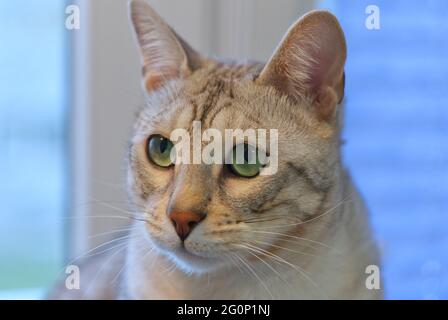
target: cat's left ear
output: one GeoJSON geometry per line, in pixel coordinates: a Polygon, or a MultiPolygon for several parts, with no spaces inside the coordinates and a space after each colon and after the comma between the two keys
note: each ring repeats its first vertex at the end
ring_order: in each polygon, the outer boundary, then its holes
{"type": "Polygon", "coordinates": [[[335,16],[326,11],[314,11],[300,18],[289,30],[279,46],[262,71],[256,81],[260,84],[273,86],[283,93],[297,100],[302,97],[309,97],[313,99],[313,106],[319,118],[325,120],[330,120],[335,113],[336,105],[342,101],[344,94],[344,66],[346,58],[346,44],[343,32],[335,16]]]}
{"type": "Polygon", "coordinates": [[[144,0],[133,0],[129,2],[129,13],[140,49],[144,67],[143,66],[144,85],[147,91],[155,90],[161,87],[165,82],[174,78],[181,78],[189,75],[193,71],[201,66],[203,60],[181,37],[177,35],[155,11],[144,0]]]}

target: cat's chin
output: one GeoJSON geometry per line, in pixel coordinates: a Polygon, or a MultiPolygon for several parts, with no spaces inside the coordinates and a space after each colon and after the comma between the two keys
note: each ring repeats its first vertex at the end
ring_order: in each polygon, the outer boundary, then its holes
{"type": "Polygon", "coordinates": [[[188,273],[204,273],[214,271],[220,269],[225,266],[224,261],[218,258],[200,256],[196,254],[189,251],[183,247],[180,247],[174,250],[171,250],[167,253],[171,260],[173,260],[179,268],[188,273]]]}
{"type": "Polygon", "coordinates": [[[179,269],[187,273],[194,273],[196,274],[207,273],[228,267],[229,266],[228,261],[222,258],[223,257],[216,252],[219,250],[213,250],[214,255],[213,256],[202,254],[200,252],[196,252],[195,248],[188,244],[189,243],[183,245],[178,241],[169,242],[160,240],[160,239],[152,237],[148,234],[145,235],[150,242],[151,246],[155,248],[161,254],[167,257],[175,263],[179,269]]]}

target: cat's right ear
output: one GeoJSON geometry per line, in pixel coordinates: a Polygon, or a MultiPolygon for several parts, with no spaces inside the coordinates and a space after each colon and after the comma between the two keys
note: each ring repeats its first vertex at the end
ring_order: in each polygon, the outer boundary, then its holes
{"type": "Polygon", "coordinates": [[[167,81],[176,78],[180,78],[188,76],[193,71],[202,65],[202,59],[182,38],[178,36],[148,4],[142,0],[133,0],[129,2],[129,9],[130,19],[134,28],[137,41],[140,49],[143,65],[143,76],[144,85],[147,91],[152,91],[158,89],[167,81]]]}

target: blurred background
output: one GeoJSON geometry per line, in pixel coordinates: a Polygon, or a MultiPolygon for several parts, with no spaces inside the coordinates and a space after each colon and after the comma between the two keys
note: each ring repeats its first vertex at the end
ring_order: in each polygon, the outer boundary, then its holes
{"type": "MultiPolygon", "coordinates": [[[[144,103],[140,89],[140,65],[127,16],[127,0],[99,0],[1,1],[0,7],[0,180],[0,299],[40,299],[57,276],[62,274],[66,263],[114,237],[114,232],[127,223],[121,211],[127,209],[124,188],[124,154],[135,113],[144,103]],[[67,5],[79,6],[80,29],[68,30],[65,26],[67,5]]],[[[346,71],[346,110],[344,159],[370,208],[372,224],[383,254],[382,277],[387,299],[448,299],[448,1],[419,1],[269,0],[148,0],[151,5],[193,46],[205,54],[220,57],[266,60],[290,25],[302,14],[314,8],[327,8],[338,17],[347,36],[348,56],[346,71]],[[367,28],[366,21],[372,13],[365,9],[373,3],[379,10],[379,29],[367,28]]]]}

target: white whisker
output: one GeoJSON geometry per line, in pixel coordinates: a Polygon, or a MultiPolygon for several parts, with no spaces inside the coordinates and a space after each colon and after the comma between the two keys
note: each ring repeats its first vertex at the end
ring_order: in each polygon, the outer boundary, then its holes
{"type": "Polygon", "coordinates": [[[130,227],[125,228],[117,229],[116,229],[112,231],[105,232],[92,235],[87,238],[92,239],[99,237],[116,233],[121,232],[130,231],[134,228],[130,227]]]}
{"type": "Polygon", "coordinates": [[[264,264],[280,278],[285,284],[291,288],[292,288],[290,283],[289,283],[281,276],[279,272],[272,267],[269,263],[261,258],[256,254],[253,252],[249,250],[248,249],[248,253],[252,255],[264,264]]]}
{"type": "Polygon", "coordinates": [[[328,249],[333,250],[337,253],[340,254],[342,254],[337,249],[330,246],[324,243],[318,241],[305,238],[291,235],[277,232],[264,231],[256,230],[245,230],[248,232],[258,233],[263,234],[267,234],[285,237],[308,242],[315,244],[317,244],[328,249]]]}
{"type": "Polygon", "coordinates": [[[259,229],[269,229],[274,228],[287,227],[296,226],[308,223],[316,220],[322,217],[335,212],[335,208],[336,210],[340,205],[352,202],[354,200],[347,200],[352,197],[352,193],[350,195],[346,197],[334,206],[323,213],[319,215],[308,220],[302,221],[297,223],[281,225],[269,226],[267,226],[259,229]]]}
{"type": "Polygon", "coordinates": [[[262,286],[268,293],[273,300],[274,298],[274,297],[266,285],[252,267],[241,257],[237,254],[235,252],[236,257],[248,268],[254,276],[259,281],[262,286]]]}
{"type": "Polygon", "coordinates": [[[104,262],[91,281],[86,291],[85,290],[81,299],[84,299],[86,295],[92,288],[92,287],[100,274],[103,270],[105,266],[107,266],[110,261],[120,252],[124,249],[126,249],[126,246],[123,247],[119,249],[115,252],[107,259],[104,262]]]}
{"type": "Polygon", "coordinates": [[[318,259],[322,258],[318,256],[310,253],[298,251],[284,247],[278,245],[256,240],[252,240],[249,242],[254,242],[260,244],[273,247],[284,250],[290,252],[298,254],[312,257],[318,259]]]}
{"type": "Polygon", "coordinates": [[[275,254],[258,247],[250,244],[246,242],[246,245],[237,245],[244,248],[249,249],[251,246],[253,250],[257,250],[260,254],[263,254],[283,263],[289,266],[298,272],[314,286],[320,293],[326,297],[326,295],[322,290],[310,277],[302,268],[293,264],[281,257],[275,254]]]}

